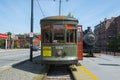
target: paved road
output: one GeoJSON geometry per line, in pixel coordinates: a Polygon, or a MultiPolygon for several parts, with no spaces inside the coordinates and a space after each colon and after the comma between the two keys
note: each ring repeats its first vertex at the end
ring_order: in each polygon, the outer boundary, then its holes
{"type": "MultiPolygon", "coordinates": [[[[42,78],[43,74],[40,75],[41,72],[42,74],[45,69],[46,71],[46,68],[42,65],[40,64],[41,62],[40,63],[41,59],[40,61],[41,57],[39,56],[34,58],[33,57],[33,62],[27,61],[26,61],[23,63],[12,66],[8,66],[0,67],[0,80],[38,80],[37,78],[40,77],[42,78]]],[[[40,78],[39,80],[42,80],[40,78]]]]}
{"type": "MultiPolygon", "coordinates": [[[[0,50],[0,67],[5,66],[11,65],[25,60],[29,59],[30,50],[28,49],[14,49],[12,50],[0,50]]],[[[33,57],[38,56],[40,55],[40,51],[34,51],[33,53],[33,57]]]]}
{"type": "Polygon", "coordinates": [[[82,65],[83,65],[90,71],[100,79],[98,80],[120,80],[120,55],[119,57],[117,56],[103,55],[100,56],[95,58],[90,57],[86,58],[84,58],[82,62],[81,61],[82,65]]]}
{"type": "MultiPolygon", "coordinates": [[[[120,56],[112,56],[106,55],[102,55],[98,57],[88,57],[83,59],[83,61],[81,61],[81,64],[84,66],[91,72],[96,76],[100,79],[98,80],[120,80],[120,56]]],[[[27,63],[21,64],[19,65],[3,71],[3,69],[0,73],[0,80],[33,80],[34,77],[40,73],[43,69],[43,67],[38,63],[39,64],[32,63],[28,61],[27,63]],[[16,78],[15,76],[16,74],[16,78]]],[[[29,59],[29,50],[15,50],[9,51],[9,50],[7,51],[0,51],[0,66],[9,65],[25,59],[29,59]]],[[[36,56],[40,55],[40,54],[39,50],[38,52],[33,52],[34,56],[36,56]]],[[[39,57],[38,59],[40,59],[39,57]]],[[[40,62],[39,60],[38,62],[40,62]]]]}

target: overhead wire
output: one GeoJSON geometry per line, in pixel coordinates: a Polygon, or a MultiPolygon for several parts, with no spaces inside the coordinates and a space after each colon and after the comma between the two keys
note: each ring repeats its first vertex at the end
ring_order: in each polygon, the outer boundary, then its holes
{"type": "Polygon", "coordinates": [[[44,18],[45,16],[45,15],[43,11],[39,2],[39,0],[36,0],[38,4],[40,10],[43,16],[44,18]]]}

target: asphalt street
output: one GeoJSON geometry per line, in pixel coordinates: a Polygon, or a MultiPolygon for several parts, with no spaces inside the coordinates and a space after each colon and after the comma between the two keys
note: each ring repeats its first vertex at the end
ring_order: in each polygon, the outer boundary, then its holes
{"type": "MultiPolygon", "coordinates": [[[[42,65],[40,63],[41,56],[40,58],[39,54],[40,56],[40,51],[37,51],[33,52],[34,57],[37,57],[38,55],[38,58],[33,58],[38,60],[36,64],[36,62],[34,63],[30,63],[32,62],[28,61],[22,64],[16,65],[18,66],[12,66],[10,69],[9,67],[7,68],[5,67],[4,66],[12,65],[13,64],[18,63],[25,60],[29,60],[29,58],[30,50],[28,49],[22,49],[20,50],[10,50],[0,51],[0,67],[1,69],[3,71],[0,71],[0,80],[33,80],[33,78],[39,74],[43,70],[44,70],[42,65]],[[3,65],[3,67],[4,68],[1,68],[2,67],[3,65]],[[16,74],[16,78],[15,76],[16,74]]],[[[81,60],[80,62],[81,64],[97,77],[98,77],[99,80],[120,80],[119,78],[120,74],[120,56],[116,56],[106,55],[102,54],[101,56],[93,57],[84,57],[82,62],[81,60]]]]}
{"type": "MultiPolygon", "coordinates": [[[[25,60],[28,60],[30,55],[30,50],[28,49],[13,49],[9,50],[0,50],[0,67],[4,66],[8,66],[13,64],[18,63],[25,60]]],[[[40,55],[40,51],[34,51],[33,53],[33,57],[39,56],[40,55]]]]}
{"type": "MultiPolygon", "coordinates": [[[[41,76],[41,79],[43,76],[43,74],[42,73],[41,75],[39,74],[44,72],[43,71],[45,70],[45,67],[42,65],[40,63],[41,59],[40,61],[40,56],[35,57],[33,58],[33,62],[31,62],[28,60],[24,62],[17,64],[18,65],[6,66],[0,67],[0,80],[38,80],[38,79],[35,78],[39,77],[39,75],[41,76]]],[[[41,80],[40,78],[39,80],[40,80],[41,80]]]]}

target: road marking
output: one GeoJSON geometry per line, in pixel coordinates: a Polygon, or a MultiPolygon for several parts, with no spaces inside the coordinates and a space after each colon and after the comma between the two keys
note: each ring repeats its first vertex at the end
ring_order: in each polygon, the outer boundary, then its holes
{"type": "Polygon", "coordinates": [[[87,69],[83,66],[75,66],[73,67],[77,70],[72,70],[72,73],[76,80],[100,80],[87,69]]]}
{"type": "Polygon", "coordinates": [[[80,66],[80,68],[84,70],[87,74],[93,78],[93,80],[100,80],[86,68],[84,66],[80,66]]]}

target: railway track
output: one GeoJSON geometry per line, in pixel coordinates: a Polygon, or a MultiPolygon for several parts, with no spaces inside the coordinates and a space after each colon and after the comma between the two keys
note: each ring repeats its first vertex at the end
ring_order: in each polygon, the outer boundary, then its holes
{"type": "Polygon", "coordinates": [[[69,66],[50,66],[47,72],[48,73],[45,73],[43,80],[75,80],[74,75],[73,77],[72,71],[69,66]]]}

